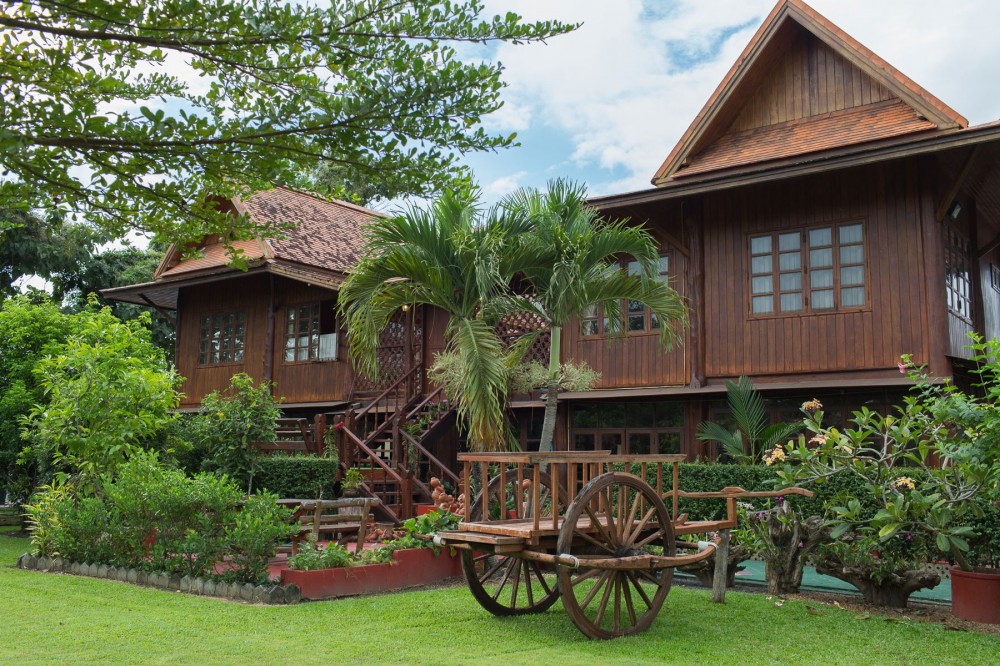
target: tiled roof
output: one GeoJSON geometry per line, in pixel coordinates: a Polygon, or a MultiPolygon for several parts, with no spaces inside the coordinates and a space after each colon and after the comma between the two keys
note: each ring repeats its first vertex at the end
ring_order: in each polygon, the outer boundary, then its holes
{"type": "Polygon", "coordinates": [[[820,151],[842,146],[858,144],[905,134],[937,129],[935,124],[918,116],[914,110],[900,100],[895,100],[857,107],[832,113],[726,134],[693,158],[673,176],[679,179],[691,175],[820,151]]]}
{"type": "MultiPolygon", "coordinates": [[[[250,195],[246,200],[232,200],[233,207],[239,212],[246,212],[254,223],[290,224],[296,225],[281,239],[235,241],[230,245],[244,252],[244,258],[250,261],[261,260],[298,264],[323,270],[344,273],[356,264],[365,241],[363,227],[375,217],[382,217],[380,213],[352,204],[335,200],[325,200],[313,195],[282,187],[278,187],[250,195]]],[[[198,256],[178,261],[181,249],[171,246],[157,279],[178,277],[207,269],[226,267],[231,263],[224,244],[215,241],[202,247],[198,256]]]]}
{"type": "Polygon", "coordinates": [[[274,239],[268,241],[276,259],[288,260],[329,270],[344,272],[357,263],[364,241],[363,226],[380,214],[365,208],[344,202],[323,200],[315,196],[280,187],[253,194],[242,203],[252,219],[259,222],[292,223],[297,225],[294,231],[288,233],[286,238],[280,240],[274,239]]]}
{"type": "MultiPolygon", "coordinates": [[[[221,243],[213,243],[200,248],[198,256],[183,260],[174,266],[163,271],[159,276],[163,277],[171,277],[208,268],[223,266],[229,263],[229,259],[225,246],[221,243]]],[[[233,248],[242,250],[246,259],[251,261],[262,258],[264,254],[260,242],[256,240],[236,241],[231,244],[233,248]]]]}

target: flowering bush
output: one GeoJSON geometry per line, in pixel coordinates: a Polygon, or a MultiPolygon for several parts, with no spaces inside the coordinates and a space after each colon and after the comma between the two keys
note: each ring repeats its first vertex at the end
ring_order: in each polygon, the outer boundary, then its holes
{"type": "Polygon", "coordinates": [[[895,415],[883,416],[864,407],[853,415],[852,426],[842,429],[824,427],[822,407],[816,400],[803,404],[805,427],[814,436],[807,442],[804,436],[782,448],[784,456],[771,454],[772,464],[782,463],[777,475],[787,484],[820,483],[837,475],[854,475],[862,480],[874,504],[862,502],[858,497],[842,496],[827,509],[833,527],[831,535],[887,545],[897,536],[929,544],[968,569],[969,540],[975,533],[971,524],[991,499],[995,501],[1000,470],[997,460],[1000,449],[1000,366],[997,361],[1000,345],[996,340],[986,343],[974,342],[975,358],[979,365],[981,395],[969,395],[949,383],[937,383],[905,356],[900,363],[916,384],[895,415]]]}

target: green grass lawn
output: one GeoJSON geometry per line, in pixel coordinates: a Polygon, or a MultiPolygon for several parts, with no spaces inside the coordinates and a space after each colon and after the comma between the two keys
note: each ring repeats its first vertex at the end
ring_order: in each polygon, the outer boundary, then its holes
{"type": "Polygon", "coordinates": [[[945,630],[942,626],[909,621],[895,622],[820,605],[821,616],[808,613],[805,603],[789,601],[780,607],[760,594],[729,593],[726,605],[710,604],[706,590],[674,588],[652,629],[641,636],[607,642],[590,642],[572,625],[559,603],[544,614],[517,618],[495,618],[480,608],[463,586],[281,607],[251,606],[87,578],[22,571],[9,567],[28,546],[25,540],[0,535],[0,617],[3,623],[0,664],[223,663],[325,664],[356,663],[463,664],[671,663],[682,664],[1000,664],[1000,637],[945,630]]]}

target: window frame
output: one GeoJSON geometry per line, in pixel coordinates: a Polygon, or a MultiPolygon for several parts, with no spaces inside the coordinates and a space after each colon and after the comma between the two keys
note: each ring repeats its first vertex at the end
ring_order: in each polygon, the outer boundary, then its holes
{"type": "Polygon", "coordinates": [[[949,314],[970,325],[974,325],[975,309],[975,297],[972,276],[975,265],[970,256],[971,243],[969,237],[950,223],[944,223],[942,230],[942,240],[944,260],[946,309],[949,314]],[[955,304],[959,300],[965,309],[959,310],[955,304]]]}
{"type": "MultiPolygon", "coordinates": [[[[613,334],[607,332],[603,308],[593,304],[579,316],[579,334],[581,338],[592,339],[605,338],[613,334]],[[596,332],[588,333],[583,331],[588,321],[596,324],[596,332]]],[[[653,326],[653,315],[648,307],[643,306],[643,329],[628,330],[630,317],[639,317],[638,313],[630,315],[628,309],[629,301],[623,301],[622,306],[626,329],[621,333],[628,336],[659,335],[659,325],[653,326]]],[[[666,270],[661,270],[658,274],[658,278],[668,284],[676,277],[673,273],[675,262],[674,248],[661,249],[658,256],[660,260],[666,259],[666,270]]],[[[633,258],[617,262],[622,270],[629,271],[632,265],[637,263],[633,258]]]]}
{"type": "Polygon", "coordinates": [[[197,314],[198,336],[197,368],[210,368],[224,366],[237,366],[246,364],[248,317],[247,308],[236,310],[224,310],[202,311],[197,314]],[[224,352],[223,345],[224,340],[231,341],[233,360],[222,360],[224,352]],[[216,331],[219,344],[218,351],[219,361],[212,362],[211,341],[216,338],[216,331]],[[228,336],[223,336],[227,317],[232,317],[233,333],[228,336]],[[208,347],[203,351],[201,346],[208,342],[208,347]],[[215,329],[215,323],[218,319],[220,328],[215,329]],[[204,327],[206,318],[209,323],[209,328],[204,327]],[[239,360],[235,358],[237,354],[241,354],[239,360]],[[242,333],[237,332],[242,325],[242,333]]]}
{"type": "MultiPolygon", "coordinates": [[[[747,292],[746,305],[747,319],[760,320],[789,317],[814,316],[870,311],[872,306],[871,249],[867,218],[853,218],[848,220],[833,221],[786,229],[745,232],[743,248],[745,264],[747,268],[745,282],[747,292]],[[814,309],[812,303],[811,271],[824,270],[828,268],[833,272],[833,281],[829,288],[833,293],[833,307],[814,309]],[[779,236],[799,233],[798,255],[799,265],[797,274],[793,270],[781,271],[779,236]],[[865,289],[864,302],[859,305],[842,305],[843,290],[858,287],[865,289]],[[844,286],[842,282],[842,269],[857,267],[863,268],[863,283],[844,286]],[[801,310],[780,311],[782,293],[799,293],[801,298],[801,310]],[[845,263],[841,261],[841,247],[861,246],[863,253],[861,263],[845,263]],[[840,239],[840,228],[859,225],[861,229],[861,240],[857,243],[842,243],[840,239]],[[833,258],[830,265],[813,267],[811,263],[811,252],[815,250],[829,249],[833,258]],[[813,247],[809,242],[809,233],[829,228],[831,235],[831,244],[813,247]],[[781,291],[781,273],[801,275],[798,292],[791,290],[781,291]],[[755,274],[753,270],[753,258],[767,256],[771,258],[771,272],[755,274]],[[774,310],[763,313],[754,313],[754,297],[771,297],[774,310]],[[754,253],[752,246],[753,239],[770,237],[770,254],[754,253]],[[754,294],[754,278],[771,277],[771,292],[754,294]]],[[[826,290],[826,286],[814,290],[826,290]]],[[[797,250],[785,250],[789,253],[797,250]]]]}
{"type": "Polygon", "coordinates": [[[650,448],[657,448],[653,453],[659,453],[659,435],[675,436],[677,440],[677,451],[672,453],[685,454],[685,437],[687,422],[687,412],[685,403],[673,401],[645,401],[637,403],[633,402],[587,403],[573,406],[570,414],[568,443],[571,451],[590,450],[609,450],[614,454],[630,454],[630,439],[632,435],[649,436],[650,448]],[[603,425],[601,407],[623,406],[622,424],[603,425]],[[639,406],[653,409],[653,422],[646,424],[639,423],[634,425],[629,423],[630,407],[633,414],[639,406]],[[680,420],[679,425],[657,425],[657,420],[660,416],[660,409],[676,409],[680,420]],[[592,416],[595,420],[595,425],[578,426],[574,424],[574,410],[587,410],[592,412],[592,416]],[[578,448],[576,442],[578,437],[592,437],[594,449],[578,448]],[[617,438],[617,449],[607,449],[603,443],[604,438],[611,439],[617,438]]]}
{"type": "Polygon", "coordinates": [[[280,352],[282,365],[299,365],[317,363],[337,362],[341,360],[340,319],[336,306],[338,300],[334,298],[315,300],[285,305],[283,318],[283,329],[280,352]],[[332,358],[323,358],[319,356],[322,346],[322,339],[325,334],[322,333],[322,314],[325,306],[333,310],[333,328],[332,335],[336,336],[334,354],[332,358]],[[302,332],[299,325],[300,319],[299,315],[304,308],[309,308],[309,328],[302,332]],[[306,349],[306,359],[297,358],[299,349],[306,349]],[[289,361],[287,354],[289,350],[293,350],[293,358],[289,361]],[[288,346],[290,336],[295,342],[292,348],[288,346]],[[304,346],[299,343],[302,337],[308,338],[304,346]],[[312,321],[316,321],[316,332],[312,332],[312,321]],[[294,326],[295,330],[289,333],[289,325],[294,326]],[[316,349],[316,356],[312,357],[312,349],[316,349]],[[290,319],[291,313],[295,313],[295,319],[290,319]]]}

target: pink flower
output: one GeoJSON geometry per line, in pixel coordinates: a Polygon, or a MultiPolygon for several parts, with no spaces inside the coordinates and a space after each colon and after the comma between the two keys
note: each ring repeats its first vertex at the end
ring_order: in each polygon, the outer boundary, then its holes
{"type": "Polygon", "coordinates": [[[908,367],[905,363],[901,362],[900,361],[897,365],[898,369],[901,374],[906,374],[907,372],[908,367]]]}

